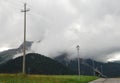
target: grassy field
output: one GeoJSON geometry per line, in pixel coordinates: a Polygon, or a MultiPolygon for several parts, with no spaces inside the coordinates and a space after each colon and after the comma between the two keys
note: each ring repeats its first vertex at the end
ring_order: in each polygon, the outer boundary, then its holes
{"type": "Polygon", "coordinates": [[[87,76],[80,76],[80,78],[78,78],[78,76],[63,75],[28,75],[14,74],[0,74],[0,83],[88,83],[89,81],[97,79],[97,77],[87,76]]]}

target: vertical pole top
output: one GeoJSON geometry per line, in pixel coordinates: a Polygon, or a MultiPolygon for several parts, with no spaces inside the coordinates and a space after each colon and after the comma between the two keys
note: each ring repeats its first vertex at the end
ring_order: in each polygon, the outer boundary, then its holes
{"type": "Polygon", "coordinates": [[[76,47],[79,51],[80,46],[78,45],[76,47]]]}

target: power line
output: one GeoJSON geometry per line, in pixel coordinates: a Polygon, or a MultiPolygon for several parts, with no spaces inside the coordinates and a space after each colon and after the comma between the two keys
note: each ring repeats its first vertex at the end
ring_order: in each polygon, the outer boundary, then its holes
{"type": "Polygon", "coordinates": [[[20,11],[23,12],[24,12],[24,38],[23,51],[23,66],[22,73],[25,74],[26,73],[25,70],[25,61],[26,49],[26,12],[31,11],[28,9],[26,9],[26,5],[28,4],[24,3],[24,10],[20,11]]]}

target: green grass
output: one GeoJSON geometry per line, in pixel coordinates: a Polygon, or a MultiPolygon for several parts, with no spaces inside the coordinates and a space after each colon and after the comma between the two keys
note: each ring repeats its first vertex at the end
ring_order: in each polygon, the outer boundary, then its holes
{"type": "Polygon", "coordinates": [[[88,83],[90,81],[97,79],[97,77],[89,76],[80,76],[80,78],[77,77],[79,76],[67,75],[28,75],[14,74],[0,74],[0,83],[88,83]]]}

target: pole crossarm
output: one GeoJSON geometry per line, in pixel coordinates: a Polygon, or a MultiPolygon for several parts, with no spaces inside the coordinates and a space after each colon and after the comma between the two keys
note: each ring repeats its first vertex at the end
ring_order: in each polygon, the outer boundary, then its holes
{"type": "Polygon", "coordinates": [[[27,12],[31,10],[26,8],[27,4],[25,2],[24,4],[24,9],[20,11],[23,12],[27,12]]]}

